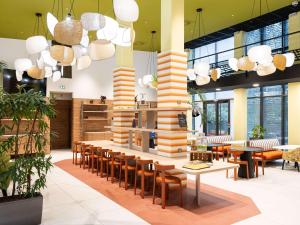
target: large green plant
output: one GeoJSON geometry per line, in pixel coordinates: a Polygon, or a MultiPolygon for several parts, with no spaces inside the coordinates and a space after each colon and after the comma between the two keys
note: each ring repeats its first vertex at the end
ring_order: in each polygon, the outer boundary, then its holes
{"type": "MultiPolygon", "coordinates": [[[[0,172],[0,180],[4,181],[8,176],[13,182],[11,193],[14,196],[16,193],[22,197],[32,197],[41,191],[46,185],[46,176],[52,165],[51,162],[51,157],[46,155],[45,148],[49,141],[49,137],[50,133],[47,118],[51,118],[55,116],[55,111],[52,102],[46,100],[42,94],[33,90],[25,91],[24,87],[19,87],[19,92],[17,93],[10,94],[0,91],[0,139],[2,140],[0,144],[0,154],[7,154],[12,156],[13,162],[7,169],[0,172]],[[12,121],[9,126],[1,123],[1,119],[4,119],[9,117],[12,121]],[[3,135],[11,132],[13,135],[5,137],[3,135]],[[21,148],[23,152],[19,152],[21,148]]],[[[5,166],[4,160],[0,161],[0,165],[5,166]]]]}
{"type": "Polygon", "coordinates": [[[256,125],[252,130],[252,139],[264,139],[264,134],[266,130],[261,126],[260,125],[256,125]]]}

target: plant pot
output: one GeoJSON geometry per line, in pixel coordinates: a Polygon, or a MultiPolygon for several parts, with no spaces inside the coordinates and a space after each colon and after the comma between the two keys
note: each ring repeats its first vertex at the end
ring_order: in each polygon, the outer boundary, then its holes
{"type": "Polygon", "coordinates": [[[43,197],[42,195],[38,195],[38,196],[26,199],[13,199],[9,198],[5,199],[1,199],[0,206],[0,225],[36,225],[41,224],[42,217],[43,201],[43,197]]]}

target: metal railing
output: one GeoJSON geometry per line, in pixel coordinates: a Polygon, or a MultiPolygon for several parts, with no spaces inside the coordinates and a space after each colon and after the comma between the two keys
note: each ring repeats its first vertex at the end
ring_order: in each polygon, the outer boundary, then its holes
{"type": "Polygon", "coordinates": [[[224,55],[226,53],[239,51],[243,52],[243,55],[246,55],[248,48],[254,46],[263,44],[267,42],[274,41],[280,38],[281,40],[281,47],[276,49],[272,49],[272,53],[274,54],[281,53],[293,52],[295,55],[295,61],[299,61],[300,59],[300,49],[296,49],[288,50],[288,43],[287,46],[288,41],[288,37],[292,35],[299,34],[300,34],[300,31],[296,31],[288,34],[282,35],[267,39],[261,40],[261,41],[248,44],[237,47],[223,51],[218,52],[213,54],[209,54],[204,56],[199,57],[188,60],[188,63],[192,62],[193,66],[195,63],[195,61],[201,61],[201,59],[209,58],[213,57],[216,61],[212,63],[210,63],[210,67],[213,68],[220,68],[221,70],[221,76],[229,76],[233,73],[237,73],[235,71],[231,69],[228,63],[228,60],[218,61],[218,56],[222,54],[224,55]]]}

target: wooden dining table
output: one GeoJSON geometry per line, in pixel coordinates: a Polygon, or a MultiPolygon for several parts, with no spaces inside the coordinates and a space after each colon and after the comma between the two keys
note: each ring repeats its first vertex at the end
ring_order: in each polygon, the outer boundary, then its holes
{"type": "Polygon", "coordinates": [[[203,174],[221,171],[225,171],[229,169],[239,168],[239,165],[225,162],[218,161],[214,160],[209,168],[195,170],[184,168],[184,166],[190,162],[188,159],[189,155],[188,152],[186,157],[176,158],[171,158],[150,153],[134,150],[119,146],[115,144],[111,141],[102,140],[100,141],[84,141],[83,143],[92,145],[98,147],[111,150],[116,151],[130,155],[134,155],[142,159],[146,160],[150,159],[154,161],[158,161],[160,164],[171,165],[175,165],[175,169],[179,170],[188,175],[191,175],[195,177],[195,198],[197,205],[200,205],[200,175],[203,174]]]}

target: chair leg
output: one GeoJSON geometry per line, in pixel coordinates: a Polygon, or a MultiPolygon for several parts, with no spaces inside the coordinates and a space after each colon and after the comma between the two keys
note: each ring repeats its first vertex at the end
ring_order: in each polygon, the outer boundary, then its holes
{"type": "Polygon", "coordinates": [[[77,165],[78,164],[77,159],[78,157],[77,156],[78,152],[76,152],[75,155],[75,165],[77,165]]]}
{"type": "Polygon", "coordinates": [[[234,168],[234,179],[236,182],[237,178],[237,168],[234,168]]]}
{"type": "Polygon", "coordinates": [[[134,186],[134,195],[136,195],[137,179],[137,172],[135,169],[135,173],[134,186]]]}
{"type": "Polygon", "coordinates": [[[256,177],[258,177],[258,160],[253,161],[255,162],[255,165],[256,177]]]}
{"type": "Polygon", "coordinates": [[[72,162],[74,165],[74,162],[75,154],[74,156],[75,152],[73,150],[73,156],[72,160],[73,158],[72,162]]]}
{"type": "Polygon", "coordinates": [[[101,158],[100,167],[100,176],[102,179],[103,175],[103,168],[104,170],[103,165],[103,161],[101,158]]]}
{"type": "Polygon", "coordinates": [[[166,203],[166,185],[163,181],[161,184],[161,196],[162,204],[162,208],[165,209],[166,203]]]}
{"type": "Polygon", "coordinates": [[[142,174],[141,179],[141,195],[142,199],[144,199],[144,195],[145,185],[145,179],[144,174],[142,174]]]}
{"type": "Polygon", "coordinates": [[[226,171],[226,178],[228,178],[228,168],[226,171]]]}
{"type": "Polygon", "coordinates": [[[180,206],[183,207],[183,190],[181,182],[180,185],[180,206]]]}
{"type": "Polygon", "coordinates": [[[262,160],[262,173],[264,176],[264,172],[265,162],[266,161],[262,160]]]}
{"type": "Polygon", "coordinates": [[[122,166],[120,166],[119,171],[119,187],[121,187],[121,184],[122,180],[121,182],[122,178],[122,166]]]}
{"type": "Polygon", "coordinates": [[[246,170],[247,174],[247,179],[249,179],[249,167],[247,162],[246,167],[247,172],[246,170]]]}
{"type": "Polygon", "coordinates": [[[128,170],[126,167],[124,171],[125,175],[125,190],[129,189],[128,188],[128,170]]]}
{"type": "Polygon", "coordinates": [[[96,173],[98,177],[99,175],[99,158],[97,158],[97,170],[96,173]]]}
{"type": "Polygon", "coordinates": [[[155,197],[156,185],[155,176],[154,178],[153,191],[153,197],[152,195],[153,201],[153,205],[155,202],[155,197]]]}
{"type": "Polygon", "coordinates": [[[108,182],[109,172],[109,164],[107,160],[106,167],[106,176],[108,182]]]}
{"type": "Polygon", "coordinates": [[[284,170],[285,160],[283,160],[282,165],[282,170],[284,170]]]}

